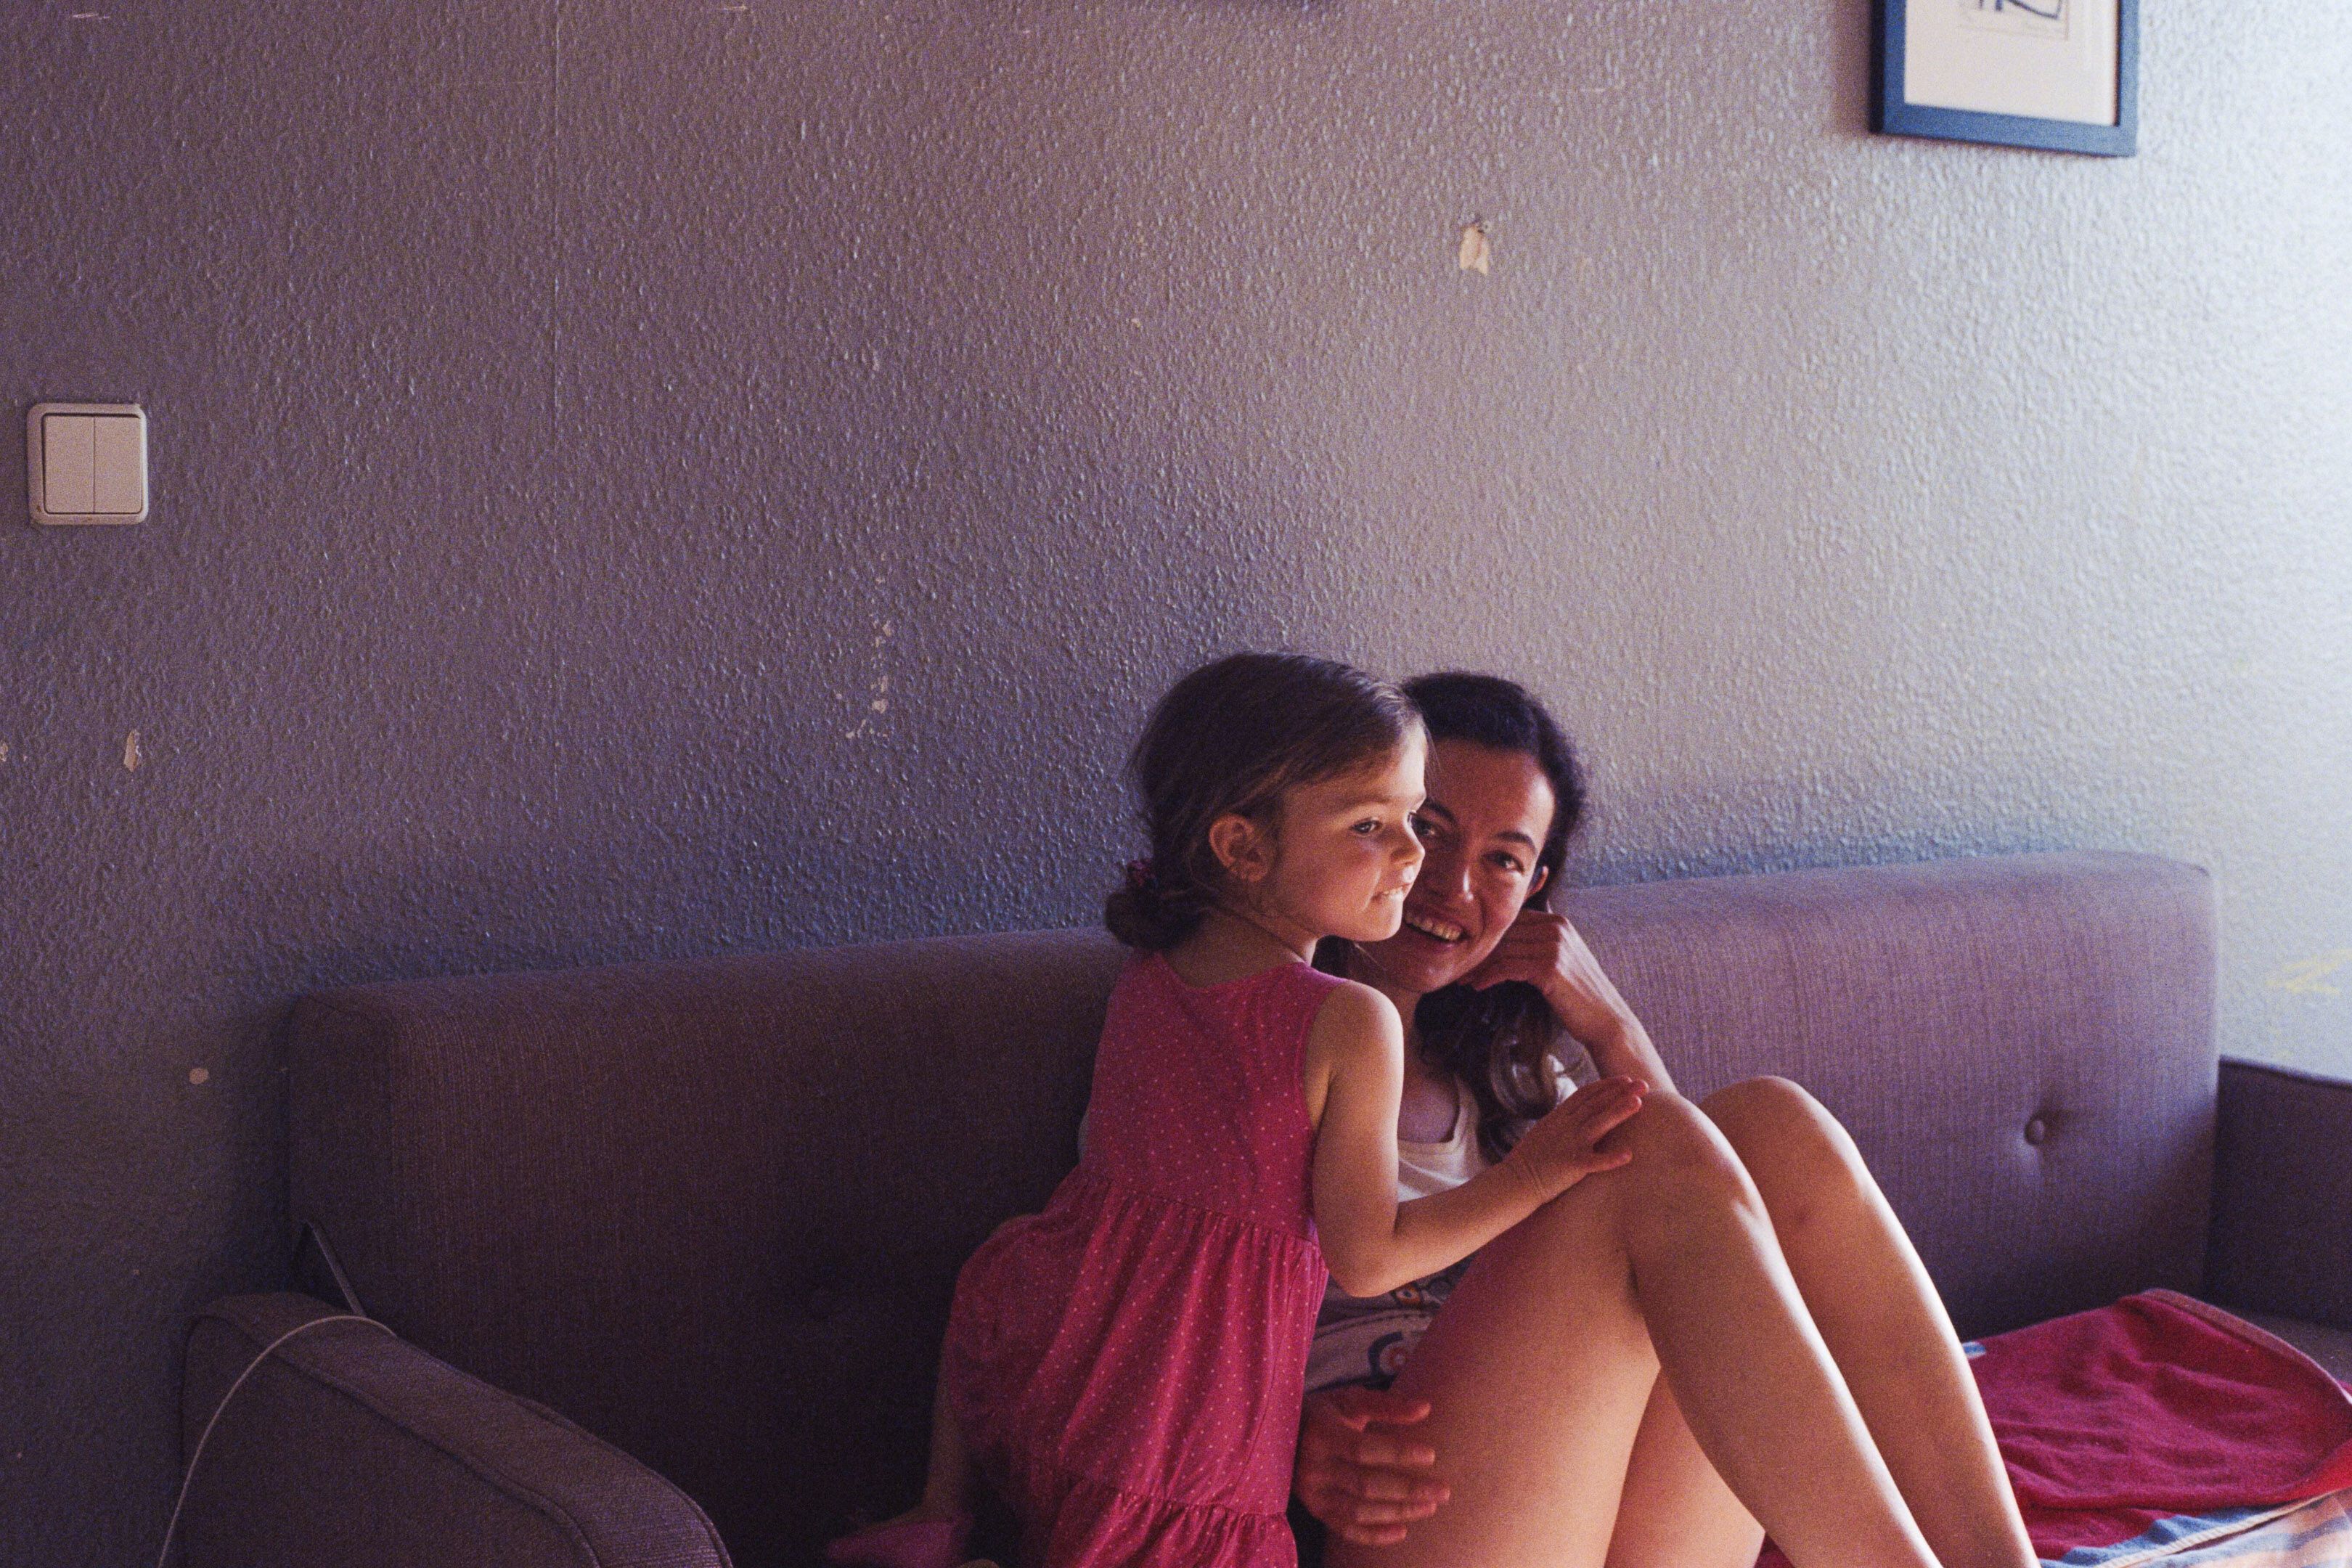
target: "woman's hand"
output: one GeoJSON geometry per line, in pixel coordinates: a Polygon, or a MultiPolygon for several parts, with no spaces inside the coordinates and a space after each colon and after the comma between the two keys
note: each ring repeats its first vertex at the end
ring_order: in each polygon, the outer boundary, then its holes
{"type": "Polygon", "coordinates": [[[1434,1451],[1426,1445],[1413,1442],[1392,1430],[1424,1419],[1431,1410],[1427,1402],[1363,1386],[1344,1386],[1311,1394],[1305,1400],[1293,1488],[1307,1510],[1340,1539],[1363,1545],[1388,1545],[1404,1540],[1407,1521],[1427,1518],[1451,1495],[1444,1485],[1423,1473],[1436,1461],[1434,1451]]]}
{"type": "Polygon", "coordinates": [[[1566,918],[1540,909],[1523,910],[1486,960],[1464,979],[1476,990],[1507,981],[1521,981],[1537,986],[1566,1033],[1581,1044],[1601,1072],[1641,1077],[1660,1090],[1672,1092],[1675,1086],[1646,1030],[1601,969],[1581,935],[1566,918]]]}
{"type": "Polygon", "coordinates": [[[1611,1076],[1581,1087],[1532,1125],[1503,1162],[1534,1182],[1546,1202],[1590,1174],[1624,1164],[1633,1157],[1629,1149],[1599,1150],[1596,1146],[1609,1132],[1638,1111],[1650,1085],[1640,1079],[1611,1076]]]}
{"type": "Polygon", "coordinates": [[[1617,1038],[1627,1029],[1640,1030],[1640,1025],[1574,925],[1564,917],[1542,909],[1523,909],[1487,959],[1465,978],[1465,984],[1480,990],[1503,982],[1520,981],[1538,987],[1567,1032],[1588,1047],[1617,1038]]]}

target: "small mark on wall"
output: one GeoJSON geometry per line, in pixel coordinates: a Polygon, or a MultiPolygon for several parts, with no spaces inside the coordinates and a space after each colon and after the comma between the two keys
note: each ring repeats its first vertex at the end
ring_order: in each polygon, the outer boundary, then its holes
{"type": "Polygon", "coordinates": [[[144,762],[139,733],[135,729],[127,734],[122,752],[122,764],[126,770],[135,772],[144,762]]]}
{"type": "Polygon", "coordinates": [[[878,732],[880,722],[888,710],[892,678],[882,667],[885,661],[887,647],[895,635],[895,622],[881,621],[871,641],[871,657],[875,673],[870,685],[865,710],[855,728],[845,731],[845,739],[856,740],[878,732]]]}
{"type": "Polygon", "coordinates": [[[4,742],[0,742],[0,765],[4,765],[8,762],[10,755],[10,750],[8,744],[4,742]]]}
{"type": "Polygon", "coordinates": [[[200,1066],[190,1069],[188,1075],[188,1080],[191,1085],[201,1086],[209,1081],[209,1070],[200,1066]]]}
{"type": "Polygon", "coordinates": [[[1483,276],[1490,274],[1492,249],[1487,226],[1484,220],[1475,220],[1461,228],[1457,251],[1458,270],[1475,271],[1483,276]]]}
{"type": "Polygon", "coordinates": [[[2329,982],[2352,966],[2352,948],[2347,948],[2284,965],[2271,975],[2266,983],[2270,988],[2294,994],[2312,995],[2338,995],[2343,994],[2341,986],[2329,982]]]}

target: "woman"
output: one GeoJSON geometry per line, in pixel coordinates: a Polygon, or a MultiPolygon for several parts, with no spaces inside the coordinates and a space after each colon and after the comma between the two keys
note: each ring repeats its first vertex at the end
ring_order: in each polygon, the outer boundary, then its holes
{"type": "Polygon", "coordinates": [[[1957,1336],[1916,1254],[1842,1127],[1795,1083],[1750,1079],[1691,1103],[1571,924],[1543,908],[1583,808],[1583,786],[1570,747],[1540,704],[1508,681],[1457,673],[1410,682],[1433,736],[1423,831],[1427,856],[1396,937],[1326,958],[1390,996],[1408,1023],[1407,1082],[1399,1122],[1407,1180],[1444,1183],[1494,1157],[1561,1091],[1548,1060],[1647,1081],[1643,1108],[1602,1142],[1632,1151],[1628,1164],[1587,1179],[1481,1251],[1454,1280],[1441,1277],[1377,1303],[1328,1301],[1310,1378],[1353,1378],[1309,1395],[1294,1479],[1300,1505],[1328,1528],[1330,1568],[1535,1564],[1629,1568],[1749,1568],[1767,1530],[1799,1564],[1938,1563],[1943,1568],[2032,1568],[2035,1559],[1957,1336]]]}

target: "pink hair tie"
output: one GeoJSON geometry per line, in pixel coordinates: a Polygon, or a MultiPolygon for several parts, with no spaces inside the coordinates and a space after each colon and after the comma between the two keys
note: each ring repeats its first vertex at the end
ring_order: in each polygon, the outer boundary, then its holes
{"type": "Polygon", "coordinates": [[[1132,859],[1125,866],[1125,881],[1129,889],[1137,890],[1158,890],[1159,879],[1152,860],[1148,857],[1132,859]]]}

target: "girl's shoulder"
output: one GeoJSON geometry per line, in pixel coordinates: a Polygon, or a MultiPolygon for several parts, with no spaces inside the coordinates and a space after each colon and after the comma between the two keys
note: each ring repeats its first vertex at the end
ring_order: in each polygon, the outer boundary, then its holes
{"type": "Polygon", "coordinates": [[[1401,1052],[1403,1040],[1403,1023],[1394,1005],[1379,991],[1360,982],[1313,971],[1320,984],[1317,988],[1316,1005],[1308,1034],[1308,1049],[1318,1054],[1394,1047],[1401,1052]]]}

